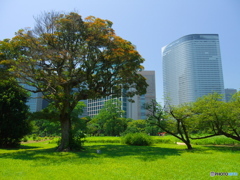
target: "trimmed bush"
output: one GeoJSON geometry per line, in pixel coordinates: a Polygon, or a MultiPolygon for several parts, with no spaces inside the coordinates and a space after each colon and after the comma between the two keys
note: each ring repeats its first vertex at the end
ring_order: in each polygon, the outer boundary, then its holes
{"type": "Polygon", "coordinates": [[[122,138],[122,143],[130,145],[143,146],[149,146],[153,144],[153,140],[152,140],[151,136],[148,135],[143,133],[130,133],[128,134],[123,137],[122,138]]]}

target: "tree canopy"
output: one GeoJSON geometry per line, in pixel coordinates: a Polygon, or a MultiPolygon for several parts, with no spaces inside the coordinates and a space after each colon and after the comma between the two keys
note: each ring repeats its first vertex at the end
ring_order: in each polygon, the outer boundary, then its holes
{"type": "Polygon", "coordinates": [[[19,30],[14,38],[5,42],[9,47],[7,52],[11,52],[14,56],[8,56],[7,59],[10,59],[12,65],[11,70],[22,83],[27,84],[36,88],[36,92],[41,92],[45,95],[42,97],[51,100],[60,113],[59,119],[61,123],[62,133],[62,139],[58,150],[71,149],[69,145],[69,141],[72,137],[70,132],[71,126],[70,119],[70,115],[77,104],[79,100],[100,98],[108,95],[117,96],[122,95],[123,89],[128,90],[123,95],[128,97],[132,97],[136,94],[145,94],[147,85],[144,77],[137,72],[143,70],[141,64],[145,61],[136,50],[132,43],[117,36],[112,28],[112,22],[91,16],[84,19],[78,14],[74,12],[63,14],[56,12],[45,13],[35,18],[36,22],[35,27],[31,29],[19,30]]]}

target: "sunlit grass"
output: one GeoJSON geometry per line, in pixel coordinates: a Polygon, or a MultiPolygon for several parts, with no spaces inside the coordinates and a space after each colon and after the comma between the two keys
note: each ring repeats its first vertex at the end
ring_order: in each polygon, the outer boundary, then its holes
{"type": "MultiPolygon", "coordinates": [[[[240,145],[240,141],[234,140],[230,138],[228,138],[224,136],[217,136],[213,137],[204,139],[192,140],[191,139],[191,144],[196,145],[240,145]]],[[[86,142],[91,143],[121,143],[121,137],[112,137],[107,136],[103,137],[88,137],[86,138],[86,142]]],[[[153,139],[155,144],[176,144],[176,142],[180,142],[182,141],[175,137],[170,135],[165,135],[167,136],[152,136],[153,139]]]]}
{"type": "MultiPolygon", "coordinates": [[[[199,146],[195,144],[195,150],[186,150],[186,146],[182,146],[174,144],[156,144],[153,146],[129,146],[118,143],[85,143],[85,150],[81,152],[55,152],[56,144],[50,144],[46,141],[42,142],[25,144],[20,149],[10,150],[0,149],[0,179],[3,180],[39,180],[49,179],[54,180],[68,179],[105,180],[112,179],[121,180],[128,179],[133,180],[138,179],[142,180],[161,179],[211,179],[210,172],[237,172],[240,174],[240,169],[239,165],[240,159],[240,147],[199,146]],[[101,150],[100,154],[96,153],[97,150],[101,150]]],[[[231,179],[239,179],[239,177],[231,177],[231,179]]]]}

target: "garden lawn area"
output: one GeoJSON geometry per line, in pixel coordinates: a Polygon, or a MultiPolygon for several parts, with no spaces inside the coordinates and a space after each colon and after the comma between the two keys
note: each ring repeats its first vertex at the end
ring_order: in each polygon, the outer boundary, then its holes
{"type": "MultiPolygon", "coordinates": [[[[56,144],[48,141],[24,144],[18,149],[0,149],[0,180],[72,180],[149,180],[156,180],[160,179],[173,180],[181,179],[185,180],[189,179],[193,180],[222,179],[240,179],[240,146],[193,145],[194,150],[186,150],[186,146],[173,144],[156,144],[152,146],[130,146],[119,143],[106,141],[107,137],[91,137],[85,144],[85,150],[81,152],[55,152],[56,144]],[[216,172],[237,172],[238,176],[229,177],[223,176],[210,177],[211,171],[216,172]],[[101,150],[101,154],[97,154],[97,150],[101,150]]],[[[119,137],[110,137],[114,140],[119,140],[119,137]]]]}

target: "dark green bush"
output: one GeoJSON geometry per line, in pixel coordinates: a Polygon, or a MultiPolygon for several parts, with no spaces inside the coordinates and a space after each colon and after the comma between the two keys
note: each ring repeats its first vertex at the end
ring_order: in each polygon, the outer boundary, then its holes
{"type": "MultiPolygon", "coordinates": [[[[28,110],[29,108],[26,104],[28,96],[28,94],[19,87],[16,82],[8,81],[4,81],[0,80],[0,148],[14,148],[19,146],[22,139],[25,136],[31,132],[31,126],[29,121],[27,120],[28,116],[28,110]]],[[[1,70],[0,73],[1,75],[1,70]]]]}
{"type": "Polygon", "coordinates": [[[152,140],[151,136],[148,135],[143,133],[131,133],[129,134],[128,134],[122,137],[122,143],[130,145],[143,146],[149,146],[153,144],[153,140],[152,140]]]}

